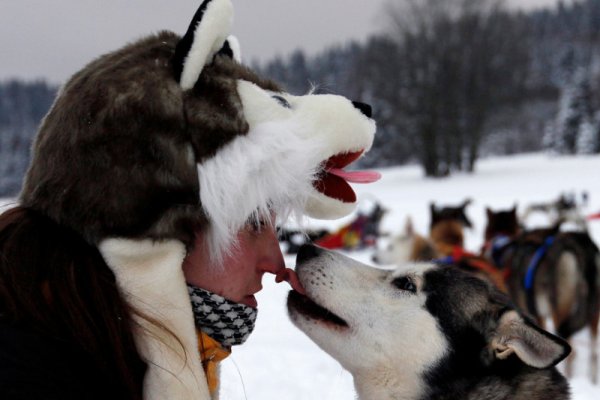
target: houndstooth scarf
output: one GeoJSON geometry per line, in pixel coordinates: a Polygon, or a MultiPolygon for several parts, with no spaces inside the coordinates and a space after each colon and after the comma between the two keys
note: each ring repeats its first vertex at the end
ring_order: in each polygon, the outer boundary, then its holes
{"type": "Polygon", "coordinates": [[[193,286],[188,284],[188,290],[192,304],[192,307],[197,328],[219,342],[225,347],[243,344],[252,332],[254,328],[257,315],[257,309],[251,307],[243,304],[233,302],[223,297],[198,287],[193,286]]]}

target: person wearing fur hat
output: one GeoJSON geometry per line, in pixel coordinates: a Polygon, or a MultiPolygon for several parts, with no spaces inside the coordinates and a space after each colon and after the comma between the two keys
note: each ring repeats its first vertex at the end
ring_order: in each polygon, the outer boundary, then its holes
{"type": "Polygon", "coordinates": [[[262,276],[267,273],[274,274],[278,282],[287,280],[296,291],[304,292],[293,270],[286,268],[274,227],[270,221],[264,220],[257,223],[249,223],[238,232],[236,239],[237,247],[221,261],[221,265],[216,265],[207,257],[205,238],[201,233],[197,236],[196,243],[183,261],[183,269],[187,283],[197,328],[199,332],[199,349],[210,392],[215,393],[218,387],[217,364],[230,354],[231,346],[243,344],[252,332],[257,315],[258,305],[255,295],[262,289],[262,276]]]}
{"type": "Polygon", "coordinates": [[[274,228],[289,215],[334,219],[351,213],[357,200],[348,182],[367,183],[379,178],[376,173],[343,169],[370,148],[376,128],[368,105],[332,95],[293,96],[241,64],[238,42],[229,35],[233,12],[230,0],[204,0],[183,37],[164,31],[144,38],[92,61],[64,85],[41,125],[33,147],[32,158],[17,205],[0,215],[0,398],[5,399],[207,399],[219,397],[216,363],[250,335],[257,312],[256,294],[264,274],[274,274],[277,281],[289,281],[294,290],[302,291],[293,271],[285,267],[274,228]]]}

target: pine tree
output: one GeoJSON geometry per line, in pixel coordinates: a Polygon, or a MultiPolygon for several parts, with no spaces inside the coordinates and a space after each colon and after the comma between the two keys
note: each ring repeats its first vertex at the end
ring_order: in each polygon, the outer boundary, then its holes
{"type": "Polygon", "coordinates": [[[55,95],[56,89],[48,86],[45,82],[24,83],[17,81],[9,81],[3,84],[0,82],[0,197],[16,195],[20,189],[22,180],[29,161],[31,143],[40,121],[49,108],[55,95]]]}
{"type": "Polygon", "coordinates": [[[579,129],[576,146],[576,154],[591,154],[595,153],[598,145],[597,142],[597,125],[593,121],[589,119],[585,119],[580,126],[579,129]]]}
{"type": "Polygon", "coordinates": [[[542,140],[542,148],[547,151],[551,153],[555,151],[556,145],[556,124],[552,123],[545,124],[544,132],[542,140]]]}
{"type": "Polygon", "coordinates": [[[589,81],[588,68],[579,68],[576,73],[571,84],[566,84],[562,91],[557,119],[556,136],[554,142],[553,150],[560,154],[575,154],[578,149],[578,143],[580,134],[582,129],[588,129],[592,119],[592,93],[589,81]]]}

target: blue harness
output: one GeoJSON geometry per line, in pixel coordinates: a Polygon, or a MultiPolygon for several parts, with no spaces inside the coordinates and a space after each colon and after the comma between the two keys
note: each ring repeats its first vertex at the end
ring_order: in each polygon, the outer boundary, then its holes
{"type": "Polygon", "coordinates": [[[550,236],[545,239],[543,244],[537,249],[529,263],[524,280],[524,285],[526,290],[532,290],[533,286],[535,273],[540,262],[546,253],[548,249],[552,244],[554,240],[554,236],[550,236]]]}
{"type": "Polygon", "coordinates": [[[504,235],[498,235],[492,239],[491,256],[492,260],[496,266],[501,267],[502,265],[502,258],[503,252],[508,245],[512,243],[512,239],[508,236],[504,235]]]}
{"type": "Polygon", "coordinates": [[[435,259],[433,259],[432,262],[437,264],[444,265],[449,264],[453,264],[455,261],[453,256],[451,255],[441,258],[435,259]]]}

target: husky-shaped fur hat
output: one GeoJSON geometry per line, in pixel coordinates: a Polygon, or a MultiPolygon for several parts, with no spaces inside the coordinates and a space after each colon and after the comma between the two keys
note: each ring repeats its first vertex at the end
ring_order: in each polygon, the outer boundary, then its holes
{"type": "Polygon", "coordinates": [[[234,40],[228,39],[233,12],[230,0],[207,0],[202,3],[184,37],[166,31],[150,36],[95,60],[71,78],[63,88],[42,124],[35,144],[33,158],[20,199],[22,205],[38,211],[81,234],[89,242],[97,246],[116,277],[121,292],[133,308],[162,323],[176,338],[143,319],[135,319],[140,327],[134,333],[138,350],[148,365],[144,383],[144,399],[208,399],[209,394],[197,350],[193,316],[181,264],[198,227],[208,229],[210,255],[218,261],[232,246],[236,232],[251,218],[299,213],[318,218],[338,218],[352,211],[357,200],[347,181],[371,181],[371,174],[342,170],[371,147],[375,130],[369,106],[334,95],[292,96],[239,63],[239,48],[234,40]]]}

